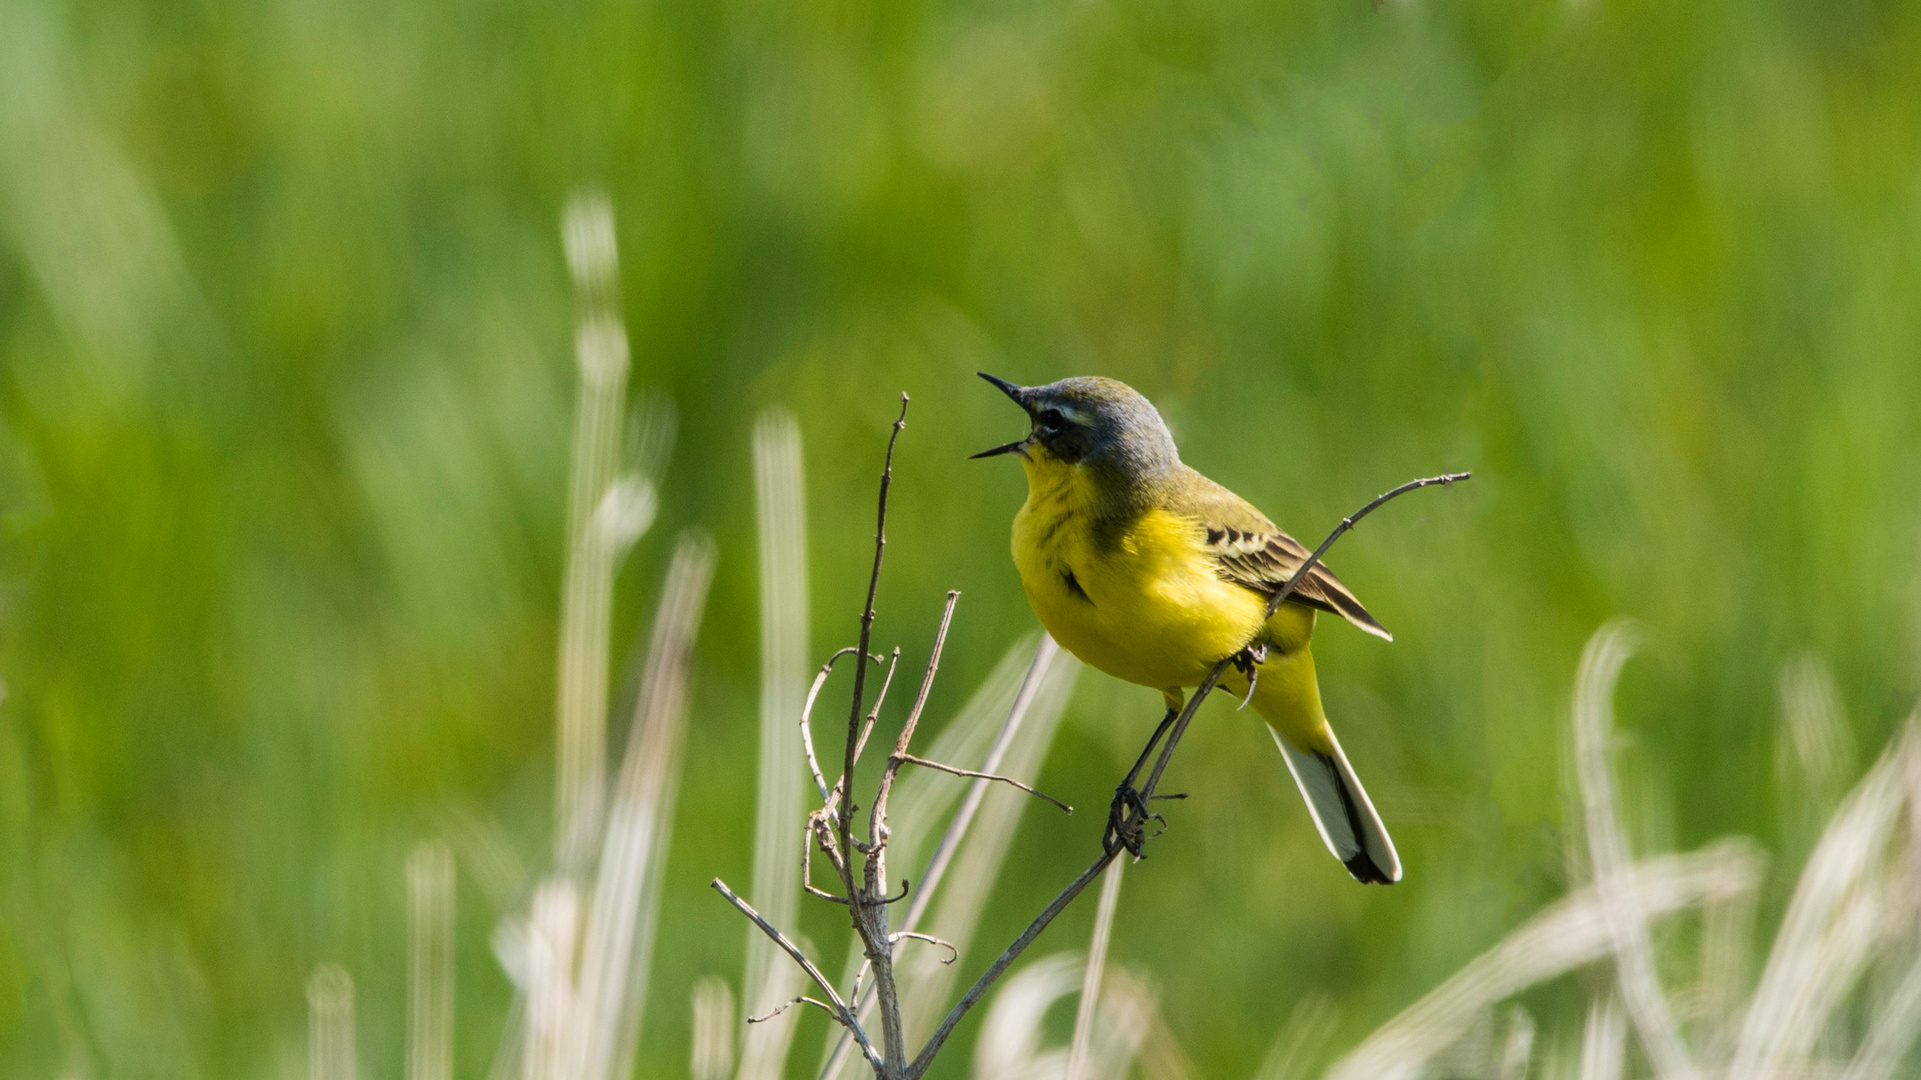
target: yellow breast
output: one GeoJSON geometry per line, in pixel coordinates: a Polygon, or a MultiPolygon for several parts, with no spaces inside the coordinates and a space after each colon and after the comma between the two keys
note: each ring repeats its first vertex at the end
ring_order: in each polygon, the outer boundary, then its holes
{"type": "MultiPolygon", "coordinates": [[[[1197,685],[1214,663],[1246,646],[1261,631],[1265,600],[1259,594],[1220,579],[1204,546],[1204,530],[1198,522],[1158,509],[1117,521],[1103,515],[1104,505],[1082,470],[1039,456],[1027,462],[1030,494],[1014,522],[1012,552],[1029,600],[1049,633],[1075,656],[1114,677],[1162,690],[1197,685]]],[[[1267,629],[1302,641],[1311,630],[1312,611],[1287,607],[1267,629]]]]}

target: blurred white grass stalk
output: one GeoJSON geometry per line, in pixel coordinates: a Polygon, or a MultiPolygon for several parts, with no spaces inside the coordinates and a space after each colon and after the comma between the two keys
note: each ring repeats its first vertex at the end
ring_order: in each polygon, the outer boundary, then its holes
{"type": "Polygon", "coordinates": [[[1507,1011],[1507,1029],[1498,1074],[1501,1080],[1526,1080],[1531,1062],[1536,1034],[1536,1026],[1532,1016],[1526,1009],[1516,1005],[1507,1011]]]}
{"type": "Polygon", "coordinates": [[[1045,1074],[1034,1068],[1041,1054],[1043,1018],[1052,1005],[1073,990],[1084,969],[1080,958],[1071,953],[1059,953],[1036,960],[1004,979],[995,995],[976,1042],[973,1076],[978,1080],[1036,1080],[1045,1074]]]}
{"type": "MultiPolygon", "coordinates": [[[[1041,958],[1005,980],[996,994],[976,1044],[973,1074],[976,1080],[1069,1080],[1071,1048],[1044,1046],[1045,1019],[1052,1006],[1087,981],[1088,962],[1071,952],[1041,958]]],[[[1100,1080],[1121,1080],[1138,1063],[1149,1080],[1187,1080],[1192,1070],[1168,1037],[1153,996],[1139,980],[1122,969],[1108,969],[1092,999],[1099,1003],[1088,1021],[1088,1036],[1082,1075],[1100,1080]]],[[[1082,1001],[1090,1000],[1083,988],[1082,1001]]]]}
{"type": "Polygon", "coordinates": [[[454,956],[453,952],[455,871],[452,850],[443,842],[431,840],[418,843],[407,861],[409,947],[407,1080],[452,1080],[454,1000],[454,956]]]}
{"type": "Polygon", "coordinates": [[[1298,1002],[1277,1034],[1256,1074],[1255,1080],[1299,1080],[1306,1075],[1306,1061],[1312,1058],[1332,1034],[1336,1023],[1336,1012],[1327,997],[1316,994],[1307,997],[1298,1002]]]}
{"type": "MultiPolygon", "coordinates": [[[[966,953],[1031,797],[1002,785],[975,779],[921,877],[922,893],[902,926],[937,936],[966,953]]],[[[1034,658],[1002,730],[978,771],[1010,776],[1028,783],[1036,782],[1081,669],[1079,662],[1061,650],[1051,637],[1041,636],[1034,658]]],[[[955,966],[940,963],[941,949],[929,948],[914,953],[902,967],[902,1010],[907,1028],[917,1040],[931,1031],[949,997],[956,973],[955,966]]]]}
{"type": "Polygon", "coordinates": [[[1662,1077],[1692,1077],[1696,1072],[1658,979],[1647,922],[1628,871],[1631,859],[1616,794],[1610,759],[1613,730],[1612,697],[1622,669],[1635,650],[1639,631],[1627,620],[1615,620],[1603,626],[1590,640],[1580,661],[1572,709],[1576,762],[1595,891],[1606,921],[1622,998],[1656,1074],[1662,1077]]]}
{"type": "Polygon", "coordinates": [[[581,306],[575,344],[580,378],[572,456],[567,559],[562,604],[562,631],[559,645],[556,857],[564,872],[583,870],[597,843],[604,799],[608,650],[612,574],[622,542],[608,533],[606,515],[639,524],[625,540],[630,543],[652,519],[652,492],[630,483],[620,511],[606,511],[618,467],[629,355],[627,339],[617,308],[618,268],[612,208],[603,193],[576,193],[564,210],[562,231],[567,260],[581,306]]]}
{"type": "Polygon", "coordinates": [[[1777,680],[1782,720],[1775,747],[1776,770],[1784,832],[1797,856],[1812,846],[1822,824],[1833,811],[1857,770],[1857,752],[1830,668],[1818,655],[1803,651],[1784,664],[1777,680]]]}
{"type": "Polygon", "coordinates": [[[1801,877],[1743,1023],[1730,1074],[1759,1080],[1795,1070],[1804,1062],[1831,1014],[1864,966],[1879,935],[1877,912],[1895,898],[1884,894],[1901,882],[1884,882],[1887,840],[1913,790],[1917,750],[1921,745],[1912,717],[1899,737],[1845,799],[1824,832],[1801,877]]]}
{"type": "Polygon", "coordinates": [[[306,991],[309,1004],[308,1070],[309,1080],[357,1080],[355,1026],[354,985],[351,976],[337,964],[324,964],[317,968],[308,981],[306,991]]]}
{"type": "Polygon", "coordinates": [[[1115,859],[1103,873],[1103,880],[1082,985],[1066,1069],[1066,1080],[1079,1080],[1086,1075],[1089,1046],[1094,1034],[1095,1017],[1112,929],[1127,859],[1115,859]]]}
{"type": "Polygon", "coordinates": [[[522,1047],[524,1080],[562,1080],[567,1077],[570,1020],[576,1013],[572,964],[576,952],[579,909],[577,891],[570,879],[558,878],[541,883],[535,894],[526,945],[526,1032],[522,1047]]]}
{"type": "MultiPolygon", "coordinates": [[[[1609,756],[1613,730],[1612,695],[1623,665],[1632,653],[1635,633],[1631,624],[1617,619],[1597,631],[1582,654],[1571,713],[1575,750],[1575,770],[1593,882],[1540,914],[1382,1028],[1330,1070],[1329,1077],[1344,1079],[1421,1076],[1427,1061],[1457,1039],[1487,1008],[1535,983],[1611,954],[1621,1000],[1658,1075],[1696,1076],[1666,995],[1659,984],[1648,923],[1698,903],[1711,908],[1750,903],[1761,869],[1762,857],[1750,841],[1727,840],[1692,855],[1655,857],[1633,864],[1622,824],[1609,756]]],[[[1738,962],[1721,956],[1720,965],[1738,967],[1738,962]]]]}
{"type": "MultiPolygon", "coordinates": [[[[753,435],[761,606],[761,687],[757,809],[751,901],[776,926],[793,926],[802,884],[793,845],[794,823],[805,818],[799,723],[807,684],[809,612],[802,441],[796,418],[784,409],[768,409],[758,418],[753,435]]],[[[746,928],[747,946],[741,996],[750,1016],[763,1017],[798,995],[803,973],[751,922],[746,928]]],[[[746,1027],[742,1040],[738,1080],[779,1080],[801,1011],[791,1009],[746,1027]]]]}
{"type": "MultiPolygon", "coordinates": [[[[1716,1036],[1739,994],[1761,857],[1750,841],[1727,839],[1691,855],[1658,856],[1630,866],[1614,802],[1606,751],[1611,720],[1607,702],[1631,641],[1622,623],[1599,630],[1584,654],[1574,709],[1578,775],[1595,874],[1594,884],[1544,911],[1378,1031],[1328,1072],[1340,1080],[1423,1076],[1428,1060],[1462,1035],[1489,1006],[1537,982],[1611,953],[1616,977],[1591,1002],[1579,1064],[1583,1080],[1614,1080],[1625,1072],[1628,1023],[1641,1031],[1644,1047],[1665,1031],[1680,1039],[1666,997],[1656,980],[1647,923],[1696,903],[1704,909],[1697,1012],[1716,1036]],[[1635,995],[1651,1008],[1651,1021],[1635,1016],[1635,995]]],[[[1911,717],[1877,762],[1843,799],[1806,862],[1755,991],[1734,1030],[1708,1040],[1717,1075],[1744,1080],[1823,1076],[1878,1080],[1895,1075],[1921,1031],[1921,957],[1879,968],[1891,978],[1860,991],[1861,974],[1894,944],[1913,950],[1920,899],[1917,839],[1921,833],[1921,719],[1911,717]],[[1836,1017],[1851,1000],[1866,1006],[1866,1034],[1845,1066],[1833,1058],[1850,1025],[1836,1017]]],[[[1804,770],[1810,792],[1838,785],[1853,756],[1831,680],[1818,660],[1800,656],[1781,674],[1783,761],[1804,770]]]]}
{"type": "Polygon", "coordinates": [[[511,930],[499,936],[499,949],[510,974],[516,974],[525,1000],[523,1041],[518,1051],[524,1080],[603,1080],[630,1075],[645,1003],[659,900],[678,786],[692,653],[713,572],[714,546],[703,534],[689,534],[677,544],[650,635],[649,648],[592,887],[584,896],[575,876],[561,873],[538,888],[523,945],[511,930]]]}
{"type": "Polygon", "coordinates": [[[690,1080],[726,1080],[732,1073],[738,1019],[732,993],[726,980],[718,976],[707,976],[698,981],[692,991],[692,1032],[690,1058],[690,1080]]]}
{"type": "MultiPolygon", "coordinates": [[[[946,762],[982,761],[979,771],[1022,777],[1044,759],[1080,667],[1044,633],[1034,640],[1015,644],[930,747],[928,758],[946,762]],[[1020,739],[1031,725],[1045,730],[1041,739],[1020,739]],[[1005,767],[1018,742],[1022,749],[1015,767],[1005,767]],[[1020,658],[1031,650],[1032,657],[1024,666],[1020,658]]],[[[888,842],[900,865],[913,866],[930,835],[926,824],[945,816],[958,800],[961,806],[938,841],[912,894],[901,929],[920,932],[932,901],[978,816],[992,782],[977,780],[963,788],[953,778],[926,770],[903,775],[894,796],[894,831],[888,842]]],[[[938,961],[944,950],[908,952],[896,969],[903,986],[903,1011],[912,1017],[932,1010],[950,983],[918,991],[934,1003],[920,1008],[915,988],[920,974],[938,978],[952,970],[938,961]]],[[[1006,853],[1004,844],[971,862],[965,873],[989,873],[985,887],[975,886],[949,917],[944,907],[941,929],[930,931],[964,951],[965,942],[944,931],[966,924],[970,929],[1006,853]]],[[[853,1043],[842,1028],[830,1028],[820,1076],[850,1078],[864,1074],[866,1065],[852,1060],[853,1043]]],[[[862,959],[858,939],[851,946],[844,982],[850,982],[862,959]]],[[[871,1014],[872,992],[864,996],[863,1018],[871,1014]]],[[[1011,808],[1018,824],[1019,805],[1011,808]]]]}
{"type": "Polygon", "coordinates": [[[618,270],[611,208],[603,195],[576,194],[562,217],[567,261],[582,305],[577,347],[581,379],[573,454],[557,680],[556,873],[537,885],[528,917],[503,919],[494,934],[494,949],[517,991],[490,1075],[493,1080],[606,1080],[631,1074],[646,997],[661,885],[677,793],[692,653],[714,568],[714,545],[705,535],[685,534],[677,544],[658,606],[611,805],[606,797],[606,747],[610,622],[615,572],[623,555],[653,522],[656,506],[652,477],[665,462],[675,429],[671,404],[659,397],[642,403],[631,446],[633,471],[618,476],[628,355],[617,308],[618,270]]]}
{"type": "Polygon", "coordinates": [[[1893,1075],[1921,1031],[1921,957],[1916,958],[1895,990],[1875,1017],[1859,1051],[1844,1076],[1844,1080],[1885,1080],[1893,1075]]]}
{"type": "MultiPolygon", "coordinates": [[[[1548,907],[1377,1031],[1328,1071],[1329,1080],[1384,1080],[1422,1076],[1425,1062],[1465,1032],[1482,1011],[1530,986],[1606,956],[1614,947],[1608,919],[1597,892],[1590,885],[1548,907]]],[[[1758,882],[1763,859],[1749,840],[1725,839],[1694,853],[1657,856],[1643,860],[1630,872],[1642,914],[1651,919],[1668,916],[1691,906],[1752,891],[1758,882]]]]}
{"type": "Polygon", "coordinates": [[[1595,996],[1590,1002],[1581,1045],[1579,1080],[1620,1080],[1625,1066],[1627,1025],[1621,1002],[1613,992],[1605,992],[1595,996]]]}
{"type": "Polygon", "coordinates": [[[648,655],[607,822],[581,964],[578,999],[572,1017],[573,1058],[568,1080],[608,1080],[631,1075],[640,1021],[645,1009],[649,967],[678,784],[693,650],[714,569],[715,549],[705,534],[689,534],[678,542],[653,625],[648,655]]]}

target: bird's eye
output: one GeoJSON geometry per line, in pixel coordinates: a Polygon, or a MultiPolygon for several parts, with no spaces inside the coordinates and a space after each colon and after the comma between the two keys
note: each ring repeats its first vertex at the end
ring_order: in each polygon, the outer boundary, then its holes
{"type": "Polygon", "coordinates": [[[1064,426],[1064,416],[1058,409],[1050,408],[1043,411],[1039,416],[1040,425],[1044,430],[1057,431],[1064,426]]]}

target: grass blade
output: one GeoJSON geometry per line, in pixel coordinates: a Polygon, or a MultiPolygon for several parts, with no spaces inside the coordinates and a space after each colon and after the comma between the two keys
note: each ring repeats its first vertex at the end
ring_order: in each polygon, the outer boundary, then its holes
{"type": "Polygon", "coordinates": [[[409,965],[407,1080],[452,1080],[454,1001],[453,943],[455,870],[451,848],[438,840],[419,843],[407,862],[409,965]]]}
{"type": "Polygon", "coordinates": [[[1730,1074],[1758,1079],[1794,1068],[1808,1054],[1827,1019],[1865,960],[1874,938],[1873,911],[1886,843],[1909,795],[1914,756],[1921,747],[1916,720],[1911,717],[1902,734],[1846,798],[1829,823],[1803,871],[1742,1026],[1730,1074]]]}
{"type": "MultiPolygon", "coordinates": [[[[952,859],[944,874],[928,873],[922,924],[915,927],[951,943],[964,954],[970,944],[1024,813],[1034,800],[1027,794],[979,779],[970,788],[956,824],[970,807],[977,807],[970,829],[951,830],[952,843],[944,842],[939,854],[952,859]]],[[[1036,656],[1048,655],[1021,724],[1005,741],[1003,758],[983,769],[1031,782],[1037,779],[1080,671],[1080,664],[1044,638],[1036,656]]],[[[924,1037],[940,1019],[943,1005],[951,995],[956,968],[940,963],[935,951],[922,951],[901,966],[903,1015],[914,1038],[924,1037]]]]}
{"type": "Polygon", "coordinates": [[[1581,1050],[1579,1080],[1621,1080],[1625,1062],[1627,1024],[1620,1000],[1612,991],[1596,994],[1591,1001],[1584,1029],[1581,1050]]]}
{"type": "Polygon", "coordinates": [[[1635,649],[1637,634],[1630,622],[1616,619],[1600,628],[1589,641],[1580,663],[1572,712],[1577,773],[1583,806],[1594,888],[1609,931],[1622,998],[1657,1075],[1687,1077],[1695,1072],[1669,1003],[1659,983],[1645,915],[1628,876],[1630,854],[1617,802],[1609,754],[1614,725],[1611,699],[1622,668],[1635,649]]]}
{"type": "Polygon", "coordinates": [[[526,941],[526,1036],[522,1046],[523,1080],[565,1080],[570,1074],[571,1022],[576,1010],[573,959],[576,953],[580,905],[576,887],[567,878],[553,878],[543,882],[535,893],[526,941]]]}
{"type": "MultiPolygon", "coordinates": [[[[792,842],[797,822],[804,818],[802,752],[798,723],[807,685],[809,607],[802,441],[796,418],[784,409],[769,409],[758,418],[753,436],[761,602],[761,692],[756,824],[751,896],[757,909],[775,926],[794,926],[800,879],[792,842]]],[[[742,998],[750,1016],[765,1016],[798,993],[797,972],[773,942],[749,924],[742,998]]],[[[778,1080],[801,1012],[790,1010],[748,1027],[743,1037],[739,1080],[778,1080]]]]}
{"type": "Polygon", "coordinates": [[[1311,995],[1298,1002],[1274,1039],[1254,1080],[1300,1080],[1307,1075],[1307,1060],[1319,1053],[1322,1046],[1333,1033],[1337,1017],[1334,1007],[1325,996],[1311,995]]]}
{"type": "Polygon", "coordinates": [[[576,335],[576,357],[580,375],[570,473],[568,555],[563,585],[562,630],[558,650],[557,713],[556,858],[564,873],[584,871],[597,843],[604,808],[608,643],[614,549],[596,526],[617,474],[629,357],[626,335],[617,311],[618,267],[612,208],[603,193],[576,193],[563,211],[563,241],[582,312],[576,335]]]}
{"type": "Polygon", "coordinates": [[[692,1080],[724,1080],[732,1074],[738,1018],[732,993],[725,979],[710,975],[697,982],[692,993],[692,1032],[689,1075],[692,1080]]]}
{"type": "Polygon", "coordinates": [[[306,985],[309,1007],[308,1080],[357,1080],[355,1026],[354,985],[351,976],[339,965],[325,964],[316,969],[306,985]]]}
{"type": "MultiPolygon", "coordinates": [[[[1407,1080],[1420,1074],[1424,1062],[1460,1037],[1481,1011],[1530,986],[1595,960],[1613,951],[1610,916],[1591,884],[1549,906],[1378,1030],[1327,1072],[1328,1080],[1407,1080]]],[[[1694,853],[1654,856],[1633,867],[1626,885],[1633,889],[1645,919],[1660,918],[1694,905],[1752,892],[1758,881],[1763,858],[1749,841],[1723,840],[1694,853]]]]}
{"type": "Polygon", "coordinates": [[[1090,1042],[1094,1034],[1096,1011],[1099,1006],[1103,973],[1123,876],[1127,860],[1115,859],[1104,873],[1082,986],[1064,1080],[1079,1080],[1086,1073],[1090,1042]]]}
{"type": "Polygon", "coordinates": [[[1085,969],[1081,958],[1070,952],[1043,957],[1003,980],[983,1022],[976,1044],[973,1074],[976,1080],[1038,1080],[1045,1075],[1042,1065],[1043,1020],[1051,1005],[1072,992],[1085,969]]]}
{"type": "Polygon", "coordinates": [[[579,999],[573,1011],[573,1077],[592,1080],[629,1075],[640,1022],[644,1010],[659,898],[678,787],[692,654],[713,573],[715,556],[712,541],[700,533],[682,537],[670,565],[651,634],[649,650],[606,829],[582,958],[579,999]]]}

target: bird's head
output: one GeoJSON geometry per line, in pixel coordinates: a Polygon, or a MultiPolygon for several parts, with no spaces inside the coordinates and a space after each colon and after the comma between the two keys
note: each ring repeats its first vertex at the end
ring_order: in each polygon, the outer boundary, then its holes
{"type": "Polygon", "coordinates": [[[979,373],[1029,413],[1032,428],[1026,437],[971,456],[978,458],[1018,452],[1031,466],[1056,462],[1069,466],[1085,465],[1119,472],[1129,477],[1152,479],[1179,465],[1177,449],[1161,415],[1146,398],[1120,381],[1099,377],[1074,377],[1037,387],[1023,387],[984,373],[979,373]]]}

